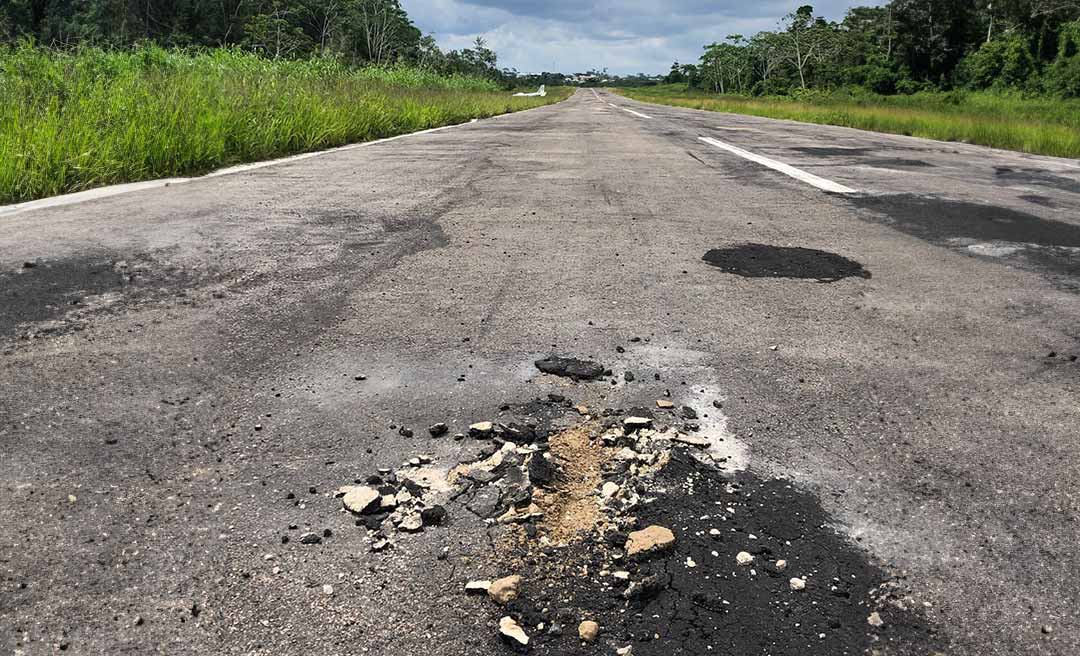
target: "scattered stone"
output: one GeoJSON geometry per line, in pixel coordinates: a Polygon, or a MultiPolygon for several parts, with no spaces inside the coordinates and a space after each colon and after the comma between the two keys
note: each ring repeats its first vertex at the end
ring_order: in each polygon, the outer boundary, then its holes
{"type": "Polygon", "coordinates": [[[503,639],[520,646],[527,646],[529,642],[529,637],[513,618],[504,615],[499,622],[499,631],[503,639]]]}
{"type": "Polygon", "coordinates": [[[671,530],[664,527],[652,525],[642,530],[630,533],[626,545],[627,556],[631,558],[652,553],[666,550],[674,546],[675,537],[671,530]]]}
{"type": "Polygon", "coordinates": [[[487,437],[491,435],[494,429],[493,423],[489,421],[485,421],[471,424],[469,428],[470,435],[480,438],[481,437],[487,437]]]}
{"type": "Polygon", "coordinates": [[[378,511],[382,500],[382,495],[378,490],[371,487],[363,486],[359,487],[351,487],[345,488],[346,492],[342,500],[344,507],[351,512],[357,514],[366,514],[378,511]]]}
{"type": "Polygon", "coordinates": [[[414,434],[412,430],[406,427],[402,426],[398,431],[400,435],[406,438],[411,438],[414,434]]]}
{"type": "Polygon", "coordinates": [[[685,419],[690,420],[694,420],[698,419],[698,413],[692,407],[688,406],[683,406],[680,410],[681,416],[685,419]]]}
{"type": "Polygon", "coordinates": [[[713,407],[718,409],[722,409],[723,407],[723,403],[719,400],[713,400],[712,403],[713,407]]]}
{"type": "Polygon", "coordinates": [[[776,561],[775,567],[778,572],[782,572],[786,570],[787,564],[786,560],[781,559],[776,561]]]}
{"type": "Polygon", "coordinates": [[[1045,635],[1049,635],[1053,633],[1053,627],[1049,625],[1043,625],[1041,628],[1041,632],[1045,635]]]}
{"type": "Polygon", "coordinates": [[[517,575],[513,575],[492,581],[488,589],[488,595],[492,600],[501,605],[505,605],[514,601],[518,598],[520,591],[521,577],[517,575]]]}
{"type": "Polygon", "coordinates": [[[737,553],[736,560],[740,566],[746,566],[752,564],[754,561],[754,556],[747,552],[744,551],[737,553]]]}
{"type": "Polygon", "coordinates": [[[600,493],[603,498],[612,498],[620,491],[620,487],[617,483],[610,481],[606,481],[601,487],[600,493]]]}
{"type": "Polygon", "coordinates": [[[442,524],[447,515],[446,509],[440,505],[434,505],[420,511],[423,526],[437,526],[442,524]]]}
{"type": "Polygon", "coordinates": [[[360,381],[364,381],[367,379],[366,375],[356,375],[353,380],[360,381]]]}
{"type": "Polygon", "coordinates": [[[311,545],[316,544],[320,544],[323,538],[320,534],[312,532],[308,532],[301,535],[300,540],[301,543],[311,545]]]}
{"type": "Polygon", "coordinates": [[[403,517],[401,521],[397,526],[399,530],[410,533],[420,532],[423,529],[424,523],[420,514],[418,513],[409,513],[403,517]]]}
{"type": "Polygon", "coordinates": [[[475,594],[481,594],[479,593],[487,594],[492,584],[491,581],[485,580],[478,580],[474,581],[470,581],[466,583],[465,588],[466,593],[475,594]]]}
{"type": "Polygon", "coordinates": [[[627,646],[616,649],[617,656],[631,656],[632,652],[632,645],[627,645],[627,646]]]}
{"type": "Polygon", "coordinates": [[[651,599],[659,595],[663,589],[660,579],[657,575],[651,575],[639,581],[631,582],[627,589],[623,593],[624,598],[631,600],[646,600],[651,599]]]}
{"type": "Polygon", "coordinates": [[[656,400],[656,406],[660,409],[673,409],[675,406],[675,404],[669,400],[656,400]]]}
{"type": "Polygon", "coordinates": [[[628,383],[633,382],[637,379],[634,373],[630,371],[626,371],[624,374],[624,380],[628,383]]]}
{"type": "Polygon", "coordinates": [[[332,585],[328,584],[324,584],[322,587],[322,591],[324,595],[328,596],[332,596],[334,593],[334,589],[332,585]]]}
{"type": "Polygon", "coordinates": [[[381,538],[372,543],[371,547],[371,551],[376,553],[383,551],[388,548],[391,544],[389,540],[385,538],[381,538]]]}
{"type": "Polygon", "coordinates": [[[430,426],[428,430],[430,435],[433,437],[439,437],[444,435],[448,433],[448,426],[444,423],[437,423],[431,426],[430,426]]]}
{"type": "Polygon", "coordinates": [[[555,356],[550,356],[535,362],[535,366],[541,371],[548,374],[580,380],[593,380],[603,377],[605,370],[603,366],[595,362],[555,356]]]}
{"type": "Polygon", "coordinates": [[[578,632],[581,640],[587,643],[591,643],[595,641],[599,633],[600,628],[598,623],[587,619],[579,624],[578,632]]]}
{"type": "Polygon", "coordinates": [[[580,415],[585,416],[589,414],[589,410],[587,406],[583,405],[579,405],[574,408],[580,415]]]}
{"type": "Polygon", "coordinates": [[[649,428],[652,424],[652,419],[647,417],[631,416],[623,419],[623,426],[626,431],[631,432],[642,429],[649,428]]]}
{"type": "Polygon", "coordinates": [[[880,612],[873,612],[868,616],[867,621],[870,626],[877,628],[884,626],[884,622],[879,613],[880,612]]]}
{"type": "Polygon", "coordinates": [[[529,458],[528,471],[529,480],[535,485],[542,486],[549,486],[554,482],[555,476],[555,470],[550,460],[540,453],[535,453],[529,458]]]}
{"type": "Polygon", "coordinates": [[[796,591],[803,591],[806,587],[806,580],[803,578],[795,577],[790,579],[789,583],[791,590],[796,591]]]}
{"type": "Polygon", "coordinates": [[[673,441],[700,449],[705,449],[711,446],[710,440],[699,436],[680,434],[676,434],[673,441]]]}

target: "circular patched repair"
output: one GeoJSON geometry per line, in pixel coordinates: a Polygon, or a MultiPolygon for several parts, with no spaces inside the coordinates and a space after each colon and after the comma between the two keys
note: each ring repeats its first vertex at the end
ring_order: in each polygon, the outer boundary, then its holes
{"type": "Polygon", "coordinates": [[[825,251],[794,247],[782,247],[749,243],[726,248],[709,250],[702,259],[710,265],[732,274],[752,278],[783,278],[810,279],[828,283],[851,277],[871,278],[871,274],[856,261],[825,251]]]}

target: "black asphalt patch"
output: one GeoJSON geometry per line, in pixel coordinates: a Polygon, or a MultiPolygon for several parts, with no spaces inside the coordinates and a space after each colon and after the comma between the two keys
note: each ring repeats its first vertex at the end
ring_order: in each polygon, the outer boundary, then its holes
{"type": "Polygon", "coordinates": [[[784,480],[764,480],[748,473],[728,476],[678,450],[658,478],[653,500],[636,509],[637,522],[626,531],[657,525],[670,528],[677,538],[673,549],[643,562],[622,562],[629,580],[614,578],[604,558],[619,549],[626,533],[615,532],[563,549],[527,548],[514,555],[524,582],[523,597],[506,610],[530,626],[530,653],[546,655],[607,654],[630,645],[635,656],[748,655],[862,654],[875,648],[892,655],[933,653],[941,645],[926,619],[900,607],[901,588],[858,547],[830,528],[831,520],[814,497],[784,480]],[[579,621],[596,620],[602,629],[596,644],[583,647],[576,634],[579,621]],[[735,557],[744,550],[754,556],[754,563],[740,567],[735,557]],[[806,580],[802,591],[791,590],[791,578],[806,580]],[[872,613],[882,620],[881,627],[870,624],[872,613]],[[779,559],[787,562],[782,572],[776,568],[779,559]],[[535,631],[542,622],[547,630],[535,631]]]}
{"type": "Polygon", "coordinates": [[[1080,247],[1080,226],[1047,219],[1011,209],[962,201],[905,195],[851,197],[850,201],[858,207],[886,216],[892,226],[904,232],[927,240],[939,242],[964,238],[986,241],[998,241],[1068,247],[1080,247]]]}
{"type": "Polygon", "coordinates": [[[898,158],[880,158],[878,159],[872,159],[861,161],[859,164],[876,168],[934,168],[933,164],[922,160],[898,158]]]}
{"type": "Polygon", "coordinates": [[[995,172],[997,179],[1016,183],[1043,186],[1066,192],[1080,194],[1080,181],[1058,175],[1042,169],[1013,169],[1006,167],[995,167],[995,172]]]}
{"type": "Polygon", "coordinates": [[[870,272],[865,270],[860,263],[830,252],[803,248],[781,247],[751,243],[728,248],[710,250],[702,257],[705,262],[728,273],[750,278],[784,278],[811,279],[823,282],[833,282],[849,277],[871,278],[870,272]]]}
{"type": "Polygon", "coordinates": [[[1051,208],[1056,208],[1057,206],[1052,198],[1044,196],[1032,194],[1018,196],[1018,198],[1027,202],[1044,207],[1051,208]]]}
{"type": "Polygon", "coordinates": [[[124,285],[124,276],[115,270],[113,262],[100,259],[79,259],[64,261],[31,263],[32,267],[24,266],[18,270],[0,272],[0,335],[11,335],[19,324],[42,322],[62,317],[86,298],[119,289],[124,285]]]}
{"type": "Polygon", "coordinates": [[[874,149],[853,147],[852,148],[834,147],[797,147],[792,150],[808,155],[826,157],[863,156],[874,152],[874,149]]]}

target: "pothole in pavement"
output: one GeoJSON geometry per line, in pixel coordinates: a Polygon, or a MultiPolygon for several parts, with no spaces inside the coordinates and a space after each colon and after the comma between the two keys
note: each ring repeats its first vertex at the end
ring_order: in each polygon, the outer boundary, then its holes
{"type": "MultiPolygon", "coordinates": [[[[343,515],[367,532],[372,550],[389,559],[409,533],[484,525],[492,551],[487,558],[459,558],[445,550],[438,557],[453,560],[462,603],[489,616],[491,649],[546,654],[861,654],[874,647],[884,654],[929,653],[935,638],[915,601],[856,546],[830,528],[830,519],[814,497],[786,481],[762,478],[716,459],[715,441],[726,439],[716,412],[696,396],[682,403],[665,395],[644,407],[589,407],[557,392],[532,402],[499,408],[499,421],[479,421],[456,433],[448,426],[436,423],[425,433],[433,439],[452,439],[479,446],[478,452],[445,469],[426,456],[412,457],[397,470],[383,469],[338,491],[343,515]],[[486,597],[482,601],[466,602],[466,595],[486,597]]],[[[296,548],[307,549],[333,535],[330,531],[302,535],[296,548]]],[[[585,395],[599,390],[578,382],[574,389],[585,395]]]]}
{"type": "Polygon", "coordinates": [[[707,252],[703,258],[705,262],[728,273],[750,278],[783,278],[812,279],[821,282],[833,282],[850,277],[870,278],[871,274],[858,262],[830,252],[796,247],[782,247],[750,243],[727,248],[714,249],[707,252]]]}

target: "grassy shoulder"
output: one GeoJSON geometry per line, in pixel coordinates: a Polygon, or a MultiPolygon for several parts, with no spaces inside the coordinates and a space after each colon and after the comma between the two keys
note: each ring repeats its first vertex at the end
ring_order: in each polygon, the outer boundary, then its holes
{"type": "Polygon", "coordinates": [[[1030,153],[1071,158],[1080,157],[1080,100],[1025,97],[1019,94],[980,92],[920,93],[908,96],[883,96],[868,94],[810,92],[796,97],[768,97],[720,96],[686,88],[682,85],[662,85],[651,87],[615,90],[624,96],[641,101],[713,111],[840,126],[947,141],[962,142],[1030,153]]]}
{"type": "Polygon", "coordinates": [[[65,53],[22,47],[0,50],[0,204],[26,201],[111,184],[203,173],[221,167],[382,138],[550,104],[568,97],[570,89],[551,89],[547,98],[515,98],[486,79],[457,76],[444,77],[413,68],[350,68],[331,60],[271,61],[237,51],[220,50],[191,55],[152,48],[120,52],[93,50],[65,53]]]}

